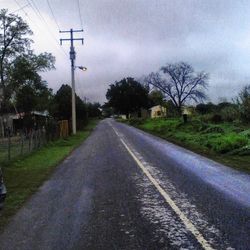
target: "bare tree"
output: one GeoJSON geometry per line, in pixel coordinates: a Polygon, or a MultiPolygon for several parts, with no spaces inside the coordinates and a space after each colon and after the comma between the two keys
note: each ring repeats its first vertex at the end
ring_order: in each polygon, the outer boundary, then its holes
{"type": "Polygon", "coordinates": [[[192,66],[184,62],[173,64],[168,64],[162,67],[159,72],[149,74],[144,80],[146,84],[153,86],[158,89],[162,91],[168,99],[170,99],[177,108],[180,114],[182,107],[186,101],[191,100],[197,102],[202,101],[206,99],[206,95],[204,92],[208,85],[208,74],[204,72],[195,73],[192,66]]]}

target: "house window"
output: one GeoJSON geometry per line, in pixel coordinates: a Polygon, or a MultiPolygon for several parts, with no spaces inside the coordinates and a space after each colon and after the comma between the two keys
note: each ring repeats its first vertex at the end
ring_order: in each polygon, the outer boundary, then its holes
{"type": "Polygon", "coordinates": [[[157,111],[157,116],[161,116],[161,111],[157,111]]]}

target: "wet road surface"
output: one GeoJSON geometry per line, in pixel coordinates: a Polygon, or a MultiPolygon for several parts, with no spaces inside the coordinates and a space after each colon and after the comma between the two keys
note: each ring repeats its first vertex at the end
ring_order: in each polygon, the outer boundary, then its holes
{"type": "Polygon", "coordinates": [[[230,169],[191,152],[136,129],[123,124],[117,123],[110,119],[106,119],[100,123],[89,138],[62,163],[58,167],[52,176],[25,205],[12,220],[0,237],[0,249],[149,249],[250,249],[250,176],[230,169]]]}

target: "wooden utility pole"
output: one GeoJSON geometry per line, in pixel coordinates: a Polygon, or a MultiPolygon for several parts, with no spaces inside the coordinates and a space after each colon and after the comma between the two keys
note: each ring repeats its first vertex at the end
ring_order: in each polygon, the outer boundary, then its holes
{"type": "Polygon", "coordinates": [[[65,41],[70,41],[70,53],[71,67],[71,74],[72,100],[72,130],[73,134],[76,134],[76,112],[75,93],[75,77],[74,73],[75,69],[75,61],[76,55],[74,47],[74,41],[76,40],[80,40],[82,43],[83,45],[83,38],[73,38],[73,34],[76,32],[83,32],[83,30],[75,30],[71,29],[67,31],[60,31],[60,33],[70,33],[70,38],[68,39],[60,39],[60,43],[62,46],[62,42],[65,41]]]}

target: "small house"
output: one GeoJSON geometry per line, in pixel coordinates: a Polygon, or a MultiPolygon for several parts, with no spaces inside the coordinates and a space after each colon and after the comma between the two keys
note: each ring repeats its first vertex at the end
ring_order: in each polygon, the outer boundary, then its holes
{"type": "Polygon", "coordinates": [[[151,118],[155,118],[166,117],[167,112],[166,107],[164,107],[160,105],[155,105],[157,106],[154,106],[149,109],[150,111],[150,116],[151,118]]]}

